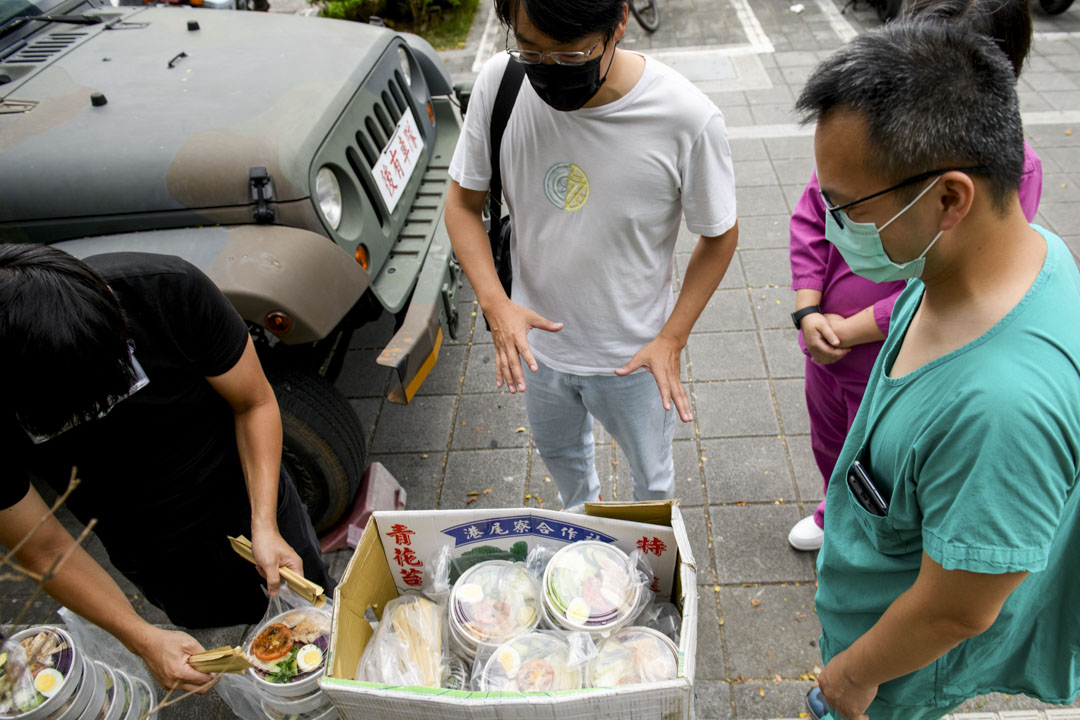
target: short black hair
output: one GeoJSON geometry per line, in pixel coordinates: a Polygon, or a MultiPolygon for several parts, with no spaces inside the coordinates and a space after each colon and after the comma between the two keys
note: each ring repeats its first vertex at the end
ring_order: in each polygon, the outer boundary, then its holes
{"type": "Polygon", "coordinates": [[[560,43],[567,43],[601,31],[610,37],[624,16],[627,0],[493,0],[497,15],[506,27],[514,28],[519,8],[523,8],[530,22],[542,33],[560,43]]]}
{"type": "Polygon", "coordinates": [[[1015,75],[1019,76],[1031,46],[1033,29],[1029,0],[916,0],[905,12],[907,17],[939,20],[961,24],[991,39],[1008,58],[1013,67],[1015,75]]]}
{"type": "MultiPolygon", "coordinates": [[[[985,166],[993,204],[1000,213],[1008,207],[1008,198],[1017,192],[1024,162],[1023,132],[1015,86],[1016,77],[1005,57],[988,38],[957,24],[904,18],[857,37],[815,67],[795,105],[805,122],[821,121],[837,108],[853,111],[867,123],[870,164],[887,182],[897,182],[920,173],[952,166],[985,166]]],[[[908,198],[919,190],[912,187],[908,198]]]]}
{"type": "Polygon", "coordinates": [[[129,390],[134,376],[128,349],[129,332],[121,305],[102,277],[82,261],[56,248],[31,244],[0,244],[0,359],[0,376],[5,384],[2,403],[6,412],[15,412],[29,431],[46,435],[58,432],[73,415],[104,406],[110,396],[121,396],[129,390]]]}

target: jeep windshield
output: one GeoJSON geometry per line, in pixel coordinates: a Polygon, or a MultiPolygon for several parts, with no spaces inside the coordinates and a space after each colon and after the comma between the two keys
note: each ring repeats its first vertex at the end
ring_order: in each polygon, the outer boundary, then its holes
{"type": "Polygon", "coordinates": [[[33,2],[26,0],[0,0],[0,35],[6,34],[12,29],[22,24],[18,19],[28,17],[44,15],[56,9],[62,5],[71,5],[70,0],[40,0],[33,2]]]}

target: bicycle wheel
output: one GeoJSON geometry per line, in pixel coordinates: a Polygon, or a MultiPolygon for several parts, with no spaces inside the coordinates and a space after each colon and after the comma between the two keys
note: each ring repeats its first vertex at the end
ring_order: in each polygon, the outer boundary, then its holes
{"type": "Polygon", "coordinates": [[[635,18],[642,28],[651,33],[656,31],[660,23],[660,18],[658,0],[628,0],[629,7],[635,18]]]}

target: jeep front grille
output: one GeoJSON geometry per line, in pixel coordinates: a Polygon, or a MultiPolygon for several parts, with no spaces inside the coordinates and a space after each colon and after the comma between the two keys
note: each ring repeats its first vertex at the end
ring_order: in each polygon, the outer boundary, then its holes
{"type": "MultiPolygon", "coordinates": [[[[364,117],[363,125],[355,131],[355,144],[347,148],[345,160],[359,179],[369,202],[376,212],[380,224],[385,224],[388,219],[381,197],[371,177],[371,171],[407,107],[406,94],[400,72],[396,72],[389,80],[384,89],[370,88],[380,99],[373,103],[372,111],[364,117]]],[[[414,117],[420,121],[414,109],[414,117]]]]}

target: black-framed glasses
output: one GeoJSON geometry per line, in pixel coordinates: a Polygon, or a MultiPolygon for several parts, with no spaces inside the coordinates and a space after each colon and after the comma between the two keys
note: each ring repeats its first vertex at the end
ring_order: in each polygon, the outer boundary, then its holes
{"type": "Polygon", "coordinates": [[[127,391],[121,394],[108,396],[104,402],[97,404],[83,412],[75,412],[57,431],[47,434],[42,434],[35,432],[29,428],[24,420],[16,412],[16,418],[20,425],[34,444],[41,444],[66,432],[79,425],[106,417],[119,403],[128,398],[149,384],[149,379],[141,365],[134,355],[134,345],[129,342],[128,349],[130,363],[134,373],[133,382],[127,391]]]}
{"type": "Polygon", "coordinates": [[[506,53],[519,63],[533,65],[542,63],[545,58],[549,58],[558,65],[574,65],[583,63],[590,57],[603,40],[604,36],[599,37],[592,47],[587,51],[560,51],[546,52],[526,50],[518,48],[510,48],[508,44],[509,40],[509,28],[506,35],[506,53]]]}
{"type": "Polygon", "coordinates": [[[938,169],[925,172],[908,178],[890,187],[839,206],[833,204],[824,190],[819,191],[826,208],[841,229],[844,227],[844,221],[846,217],[844,211],[854,206],[880,196],[919,182],[954,171],[969,173],[990,173],[990,168],[983,166],[974,166],[970,167],[962,167],[938,169]]]}

